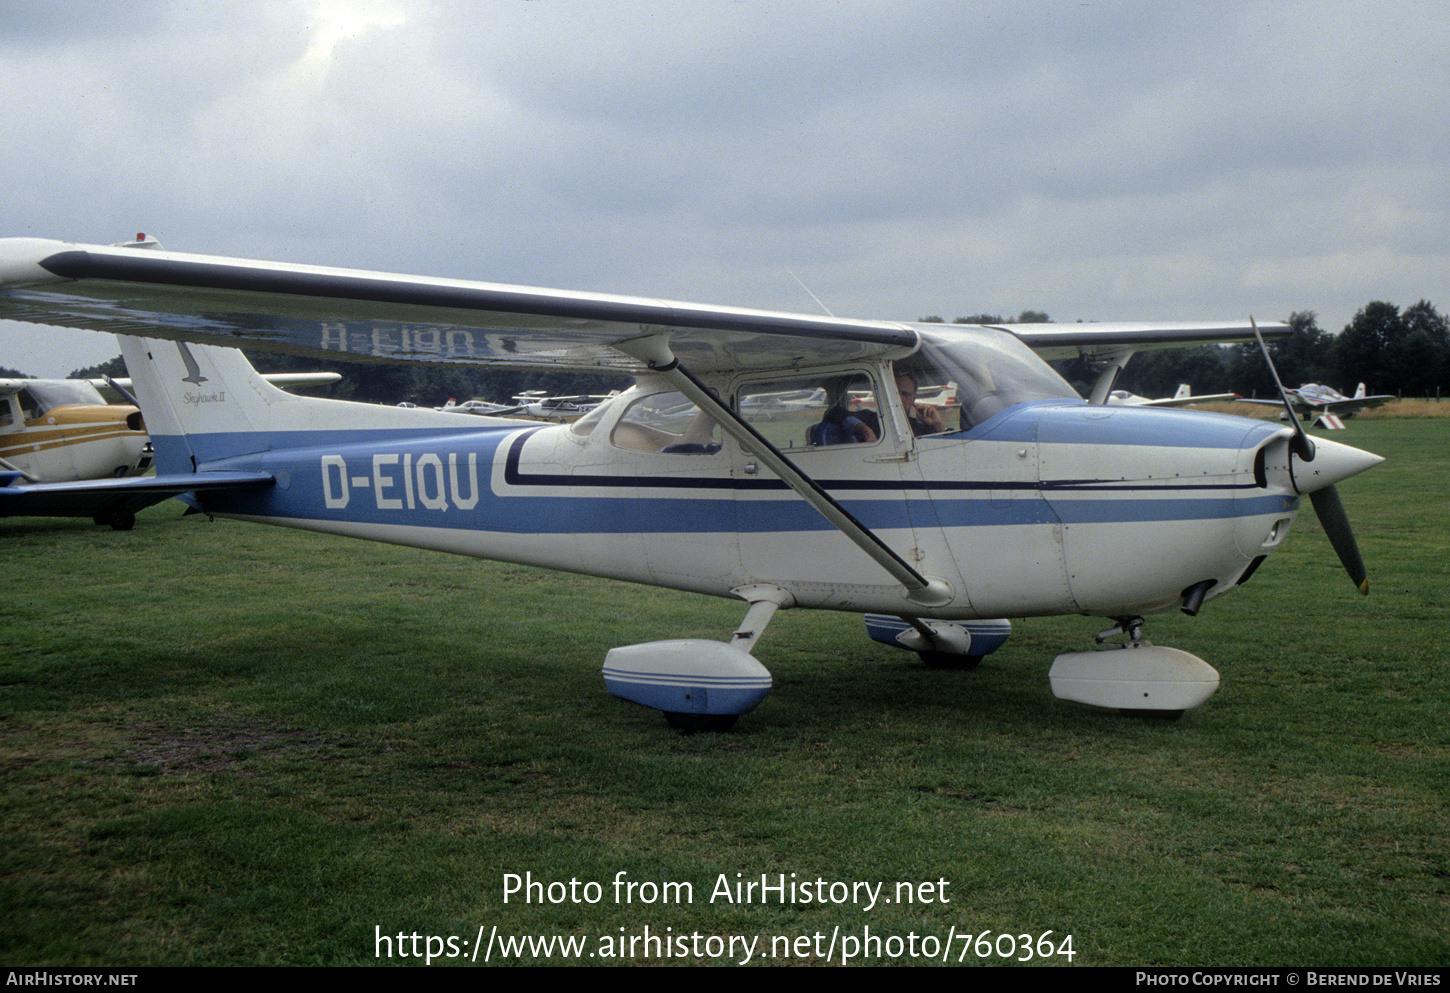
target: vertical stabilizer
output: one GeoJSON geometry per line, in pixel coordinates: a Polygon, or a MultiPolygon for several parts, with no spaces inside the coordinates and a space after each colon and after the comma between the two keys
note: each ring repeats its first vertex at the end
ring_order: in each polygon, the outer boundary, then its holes
{"type": "Polygon", "coordinates": [[[302,401],[265,382],[239,350],[160,340],[118,336],[129,373],[155,448],[158,468],[161,473],[191,472],[208,462],[259,451],[269,448],[268,431],[278,421],[276,405],[302,401]]]}
{"type": "Polygon", "coordinates": [[[144,419],[155,448],[158,473],[191,473],[220,461],[309,443],[307,439],[327,435],[333,444],[343,437],[359,441],[382,432],[388,435],[465,432],[510,422],[480,417],[294,395],[277,388],[257,373],[240,350],[185,342],[118,336],[144,419]]]}

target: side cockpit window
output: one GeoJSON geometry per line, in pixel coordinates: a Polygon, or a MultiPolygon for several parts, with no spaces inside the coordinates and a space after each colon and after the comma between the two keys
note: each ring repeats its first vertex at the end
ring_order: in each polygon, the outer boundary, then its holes
{"type": "Polygon", "coordinates": [[[882,432],[873,377],[863,371],[817,375],[750,383],[740,389],[737,396],[738,410],[742,418],[780,449],[791,449],[851,445],[874,445],[880,440],[882,432]]]}
{"type": "Polygon", "coordinates": [[[649,453],[688,455],[714,454],[721,450],[721,433],[718,424],[678,391],[649,395],[633,402],[620,417],[610,434],[610,441],[616,448],[649,453]]]}
{"type": "Polygon", "coordinates": [[[19,391],[17,398],[21,411],[22,420],[29,422],[39,419],[45,411],[45,407],[33,388],[26,388],[19,391]]]}
{"type": "Polygon", "coordinates": [[[947,373],[916,355],[909,360],[897,363],[894,368],[894,389],[903,406],[914,438],[958,431],[962,429],[962,411],[958,401],[958,383],[947,373]]]}

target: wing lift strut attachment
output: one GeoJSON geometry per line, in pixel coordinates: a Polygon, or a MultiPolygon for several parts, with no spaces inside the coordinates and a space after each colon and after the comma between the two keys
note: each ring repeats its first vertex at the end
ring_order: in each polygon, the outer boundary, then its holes
{"type": "Polygon", "coordinates": [[[1089,403],[1097,405],[1105,405],[1119,373],[1123,370],[1136,350],[1130,347],[1115,350],[1104,355],[1097,356],[1089,363],[1100,372],[1089,397],[1089,403]]]}
{"type": "MultiPolygon", "coordinates": [[[[686,731],[726,729],[763,699],[771,687],[770,673],[748,653],[776,610],[793,605],[793,596],[782,588],[761,584],[733,590],[752,605],[728,644],[698,639],[654,642],[611,649],[604,665],[605,681],[612,694],[664,711],[671,725],[686,731]]],[[[906,600],[919,607],[942,607],[955,599],[951,587],[943,580],[923,575],[861,522],[681,364],[670,349],[667,335],[653,335],[617,344],[618,349],[645,363],[654,373],[662,375],[761,462],[903,586],[906,600]]],[[[924,639],[936,637],[934,629],[908,618],[924,639]]]]}

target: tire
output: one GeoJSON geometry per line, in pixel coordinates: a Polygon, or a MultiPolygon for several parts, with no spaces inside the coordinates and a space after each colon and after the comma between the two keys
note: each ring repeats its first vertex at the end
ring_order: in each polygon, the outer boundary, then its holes
{"type": "Polygon", "coordinates": [[[663,712],[669,726],[688,734],[703,732],[724,732],[730,730],[738,720],[739,715],[733,714],[714,715],[710,714],[690,714],[679,712],[663,712]]]}
{"type": "Polygon", "coordinates": [[[940,652],[920,652],[919,655],[924,665],[928,668],[938,670],[956,670],[965,671],[977,668],[983,659],[983,655],[962,655],[940,652]]]}
{"type": "Polygon", "coordinates": [[[1184,710],[1162,710],[1142,709],[1120,708],[1119,712],[1124,716],[1136,718],[1143,720],[1153,720],[1167,722],[1175,721],[1183,716],[1184,710]]]}

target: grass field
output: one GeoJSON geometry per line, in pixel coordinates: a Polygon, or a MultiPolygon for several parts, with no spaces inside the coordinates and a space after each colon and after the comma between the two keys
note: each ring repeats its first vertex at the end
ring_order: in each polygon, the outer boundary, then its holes
{"type": "MultiPolygon", "coordinates": [[[[0,762],[5,843],[0,859],[0,959],[11,964],[371,964],[391,944],[394,964],[419,964],[429,936],[455,936],[466,955],[480,933],[580,937],[584,962],[741,961],[727,938],[758,936],[753,962],[839,962],[855,938],[865,961],[1001,963],[1026,957],[1017,936],[1052,934],[1038,965],[1450,965],[1450,500],[1450,426],[1442,419],[1357,419],[1338,437],[1390,460],[1340,488],[1370,569],[1372,596],[1355,594],[1306,504],[1294,534],[1248,585],[1190,617],[1150,618],[1149,637],[1203,656],[1223,674],[1220,693],[1177,723],[1140,722],[1052,698],[1045,673],[1054,654],[1085,648],[1102,623],[1085,617],[1018,621],[1012,641],[974,672],[926,671],[912,656],[873,644],[852,615],[782,612],[755,650],[776,678],[774,693],[731,734],[678,735],[655,713],[608,697],[598,671],[609,646],[667,637],[727,637],[743,613],[736,603],[378,545],[180,515],[178,504],[154,508],[127,534],[70,521],[0,520],[9,584],[0,651],[0,762]],[[910,882],[915,903],[833,904],[711,898],[718,884],[761,880],[885,883],[883,897],[910,882]],[[567,885],[504,900],[508,874],[567,885]],[[691,884],[693,903],[680,887],[615,894],[616,874],[627,882],[691,884]]],[[[565,950],[499,952],[490,961],[566,963],[565,950]]]]}

